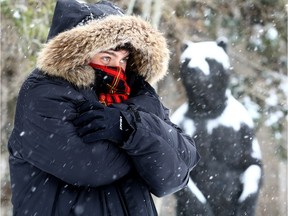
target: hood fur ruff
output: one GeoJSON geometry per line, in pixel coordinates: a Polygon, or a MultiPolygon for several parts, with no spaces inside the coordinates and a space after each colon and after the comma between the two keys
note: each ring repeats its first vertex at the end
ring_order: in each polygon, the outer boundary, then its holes
{"type": "Polygon", "coordinates": [[[138,17],[132,16],[123,16],[111,15],[107,17],[99,20],[93,20],[88,24],[83,26],[79,26],[59,34],[48,42],[39,54],[37,61],[37,67],[45,73],[53,76],[62,77],[78,87],[87,87],[94,83],[95,77],[94,70],[88,64],[90,60],[96,53],[113,48],[126,43],[130,43],[135,49],[132,53],[132,63],[131,68],[146,79],[149,83],[155,83],[165,76],[167,72],[169,57],[169,52],[166,41],[162,34],[156,30],[147,22],[138,17]]]}

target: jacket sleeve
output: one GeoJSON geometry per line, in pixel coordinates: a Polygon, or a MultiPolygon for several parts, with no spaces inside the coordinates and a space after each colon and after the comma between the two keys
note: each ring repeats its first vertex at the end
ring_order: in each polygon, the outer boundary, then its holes
{"type": "Polygon", "coordinates": [[[72,123],[72,121],[77,114],[75,110],[76,105],[72,103],[76,98],[82,96],[74,90],[79,95],[71,94],[73,88],[68,89],[60,85],[47,85],[39,84],[31,86],[24,85],[19,95],[16,112],[14,131],[12,135],[16,139],[11,143],[13,151],[21,155],[22,159],[43,171],[55,176],[64,181],[70,184],[81,186],[90,186],[95,187],[112,183],[127,174],[131,169],[131,162],[126,152],[107,141],[100,141],[92,145],[85,144],[77,134],[76,129],[72,123]]]}
{"type": "Polygon", "coordinates": [[[155,195],[159,197],[173,193],[183,188],[188,183],[189,173],[199,160],[199,156],[196,150],[194,142],[191,138],[183,134],[181,130],[168,122],[161,119],[156,115],[140,111],[133,112],[137,114],[133,121],[135,130],[127,141],[122,147],[132,159],[139,174],[150,188],[151,192],[155,195]]]}

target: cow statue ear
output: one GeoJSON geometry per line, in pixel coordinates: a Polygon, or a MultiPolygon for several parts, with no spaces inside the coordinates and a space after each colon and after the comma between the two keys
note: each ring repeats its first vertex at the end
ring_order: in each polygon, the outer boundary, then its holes
{"type": "Polygon", "coordinates": [[[225,37],[219,37],[216,41],[216,42],[219,47],[223,48],[223,49],[227,54],[227,49],[228,39],[225,37]]]}

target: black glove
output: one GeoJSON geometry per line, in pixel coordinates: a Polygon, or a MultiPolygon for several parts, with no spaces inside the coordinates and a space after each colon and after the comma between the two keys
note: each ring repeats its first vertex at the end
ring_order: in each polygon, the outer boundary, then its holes
{"type": "Polygon", "coordinates": [[[123,144],[123,141],[127,139],[131,133],[132,129],[126,120],[118,109],[114,108],[107,107],[101,104],[96,102],[92,104],[88,101],[83,102],[77,109],[80,114],[73,122],[78,129],[78,133],[81,138],[82,136],[84,143],[91,143],[95,142],[99,140],[109,140],[118,144],[121,145],[123,144]]]}
{"type": "Polygon", "coordinates": [[[124,102],[130,105],[134,105],[138,111],[139,110],[146,112],[151,113],[152,113],[161,118],[161,119],[165,119],[166,115],[165,114],[165,109],[160,100],[160,99],[155,90],[144,78],[138,75],[139,76],[134,76],[130,77],[130,79],[131,93],[129,99],[124,102]]]}

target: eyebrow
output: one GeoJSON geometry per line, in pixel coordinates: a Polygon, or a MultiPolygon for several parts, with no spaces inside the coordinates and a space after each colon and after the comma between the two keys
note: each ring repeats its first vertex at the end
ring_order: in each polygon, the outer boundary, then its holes
{"type": "MultiPolygon", "coordinates": [[[[110,50],[106,51],[101,51],[100,53],[108,54],[116,57],[117,56],[114,51],[108,51],[110,50]]],[[[124,57],[128,57],[130,54],[129,50],[128,52],[127,50],[127,55],[124,57]]]]}

